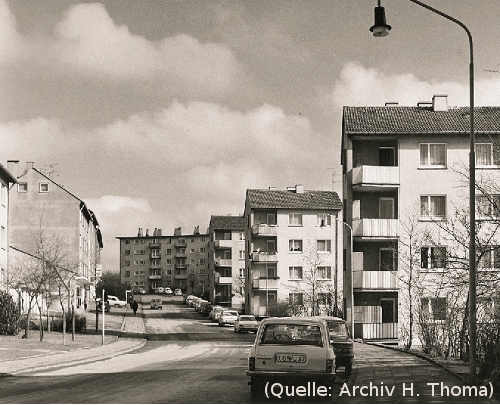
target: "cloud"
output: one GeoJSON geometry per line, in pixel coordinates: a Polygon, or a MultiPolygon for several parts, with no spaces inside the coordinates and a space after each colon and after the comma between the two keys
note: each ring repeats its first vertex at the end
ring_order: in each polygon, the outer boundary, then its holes
{"type": "Polygon", "coordinates": [[[233,91],[245,74],[229,48],[222,44],[202,43],[190,35],[181,34],[156,42],[150,41],[142,36],[132,34],[126,26],[115,24],[102,4],[79,4],[69,8],[64,19],[56,26],[57,42],[53,45],[61,63],[71,67],[84,75],[102,75],[112,80],[143,80],[160,81],[166,87],[182,90],[221,93],[233,91]]]}
{"type": "MultiPolygon", "coordinates": [[[[397,101],[401,106],[416,106],[419,101],[431,101],[433,94],[447,94],[449,106],[469,106],[469,83],[451,82],[429,82],[423,81],[411,74],[387,74],[372,68],[366,68],[355,62],[349,62],[344,65],[339,78],[335,83],[333,90],[328,96],[335,109],[339,109],[343,106],[382,106],[387,102],[397,101]]],[[[475,106],[500,106],[500,75],[488,77],[482,77],[475,80],[475,106]]]]}
{"type": "Polygon", "coordinates": [[[0,62],[5,63],[11,61],[17,54],[19,46],[20,46],[21,38],[17,32],[16,27],[16,21],[14,15],[10,11],[8,4],[5,0],[0,0],[0,38],[3,38],[0,42],[0,62]]]}
{"type": "Polygon", "coordinates": [[[114,214],[122,211],[131,210],[135,212],[139,211],[145,213],[150,213],[152,210],[148,201],[143,198],[133,198],[126,196],[106,195],[96,199],[91,199],[87,201],[87,204],[93,211],[101,213],[109,213],[114,214]]]}

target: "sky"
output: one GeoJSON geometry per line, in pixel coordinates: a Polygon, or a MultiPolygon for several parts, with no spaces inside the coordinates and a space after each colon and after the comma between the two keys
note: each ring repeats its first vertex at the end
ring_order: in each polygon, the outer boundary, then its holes
{"type": "MultiPolygon", "coordinates": [[[[5,167],[7,160],[31,161],[37,169],[52,168],[54,180],[85,202],[97,216],[104,239],[101,261],[104,271],[119,271],[119,244],[115,237],[136,235],[139,227],[146,229],[162,228],[163,235],[171,235],[177,226],[189,235],[198,224],[202,233],[207,229],[211,215],[237,215],[243,212],[246,189],[274,187],[281,189],[299,184],[310,190],[341,190],[340,150],[342,106],[383,106],[387,101],[415,107],[419,101],[431,101],[433,94],[447,94],[449,106],[469,106],[469,41],[463,28],[407,0],[381,0],[392,29],[386,38],[374,38],[368,28],[373,25],[376,0],[105,0],[98,2],[63,0],[0,0],[0,161],[5,167]]],[[[500,0],[427,0],[428,4],[462,21],[470,30],[474,39],[475,106],[500,106],[500,0]]]]}

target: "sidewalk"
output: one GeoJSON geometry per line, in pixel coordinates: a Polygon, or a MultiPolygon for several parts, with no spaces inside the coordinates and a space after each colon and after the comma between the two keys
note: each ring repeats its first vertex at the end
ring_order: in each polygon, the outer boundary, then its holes
{"type": "MultiPolygon", "coordinates": [[[[32,331],[30,340],[20,339],[0,339],[0,349],[11,352],[17,350],[30,354],[23,357],[7,360],[3,360],[0,375],[12,375],[56,368],[66,367],[71,365],[82,364],[113,357],[135,350],[143,346],[147,341],[143,338],[145,330],[141,307],[135,317],[130,309],[126,309],[122,319],[120,331],[113,331],[106,329],[105,344],[102,346],[102,338],[97,334],[87,336],[85,334],[77,335],[75,340],[81,338],[88,337],[92,339],[85,339],[94,347],[88,347],[72,349],[68,341],[68,346],[63,346],[64,350],[57,349],[38,341],[38,331],[32,331]],[[106,335],[113,332],[120,334],[126,334],[127,337],[119,337],[106,335]],[[29,343],[30,349],[26,349],[29,343]]],[[[67,339],[71,340],[71,334],[67,334],[67,339]]],[[[62,339],[62,333],[59,338],[62,339]]]]}

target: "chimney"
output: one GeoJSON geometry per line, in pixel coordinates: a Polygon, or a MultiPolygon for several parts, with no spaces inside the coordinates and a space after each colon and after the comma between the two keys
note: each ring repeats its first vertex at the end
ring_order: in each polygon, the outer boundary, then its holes
{"type": "Polygon", "coordinates": [[[194,229],[193,235],[194,233],[194,235],[198,235],[200,234],[199,229],[199,225],[197,225],[194,229]]]}
{"type": "Polygon", "coordinates": [[[146,229],[146,233],[145,236],[148,237],[149,237],[149,229],[146,229]]]}
{"type": "Polygon", "coordinates": [[[7,170],[17,179],[19,175],[19,160],[8,160],[7,163],[7,170]]]}
{"type": "Polygon", "coordinates": [[[278,189],[276,187],[272,186],[270,186],[269,189],[271,191],[275,191],[278,189]]]}
{"type": "Polygon", "coordinates": [[[432,103],[433,111],[448,111],[447,95],[434,95],[432,99],[432,103]]]}
{"type": "Polygon", "coordinates": [[[141,228],[138,229],[138,233],[137,235],[138,237],[142,237],[143,235],[143,229],[141,228]]]}
{"type": "Polygon", "coordinates": [[[159,228],[157,230],[157,236],[162,236],[162,230],[163,229],[159,228]]]}
{"type": "Polygon", "coordinates": [[[295,192],[298,194],[303,194],[304,192],[304,186],[302,185],[296,185],[295,188],[295,192]]]}
{"type": "Polygon", "coordinates": [[[396,107],[400,104],[397,102],[386,102],[385,105],[387,107],[396,107]]]}
{"type": "Polygon", "coordinates": [[[26,167],[26,171],[27,171],[34,168],[34,162],[27,162],[26,167]]]}
{"type": "Polygon", "coordinates": [[[174,236],[181,236],[182,234],[181,227],[176,227],[178,228],[175,228],[174,232],[174,236]]]}

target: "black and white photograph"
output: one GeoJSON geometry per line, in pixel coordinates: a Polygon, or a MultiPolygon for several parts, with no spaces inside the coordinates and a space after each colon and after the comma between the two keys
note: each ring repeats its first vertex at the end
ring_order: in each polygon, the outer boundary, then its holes
{"type": "Polygon", "coordinates": [[[500,403],[500,1],[487,0],[0,0],[0,403],[171,404],[336,403],[341,404],[500,403]]]}

